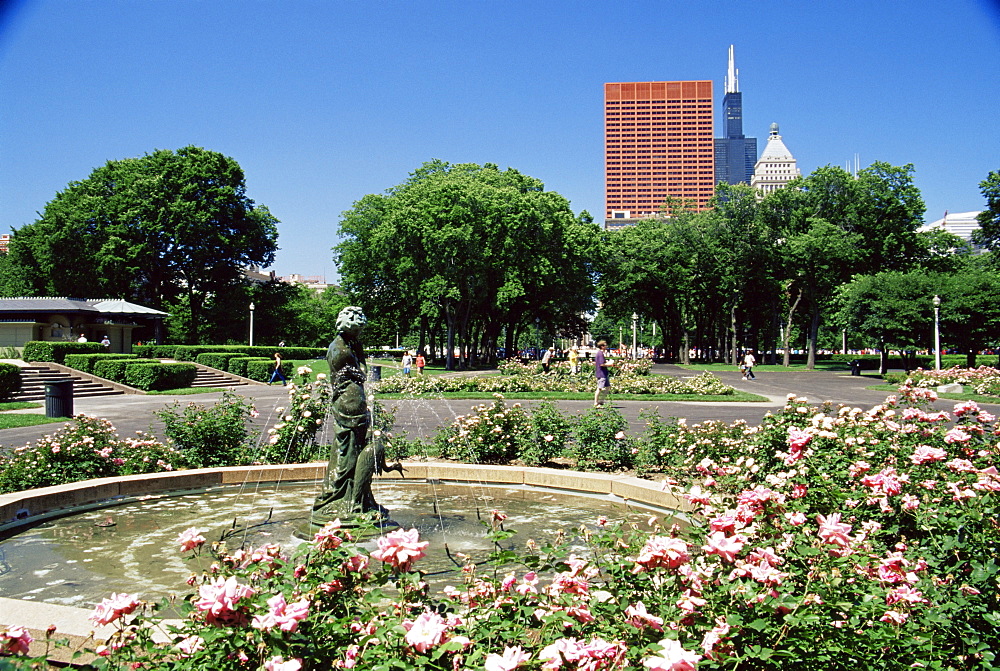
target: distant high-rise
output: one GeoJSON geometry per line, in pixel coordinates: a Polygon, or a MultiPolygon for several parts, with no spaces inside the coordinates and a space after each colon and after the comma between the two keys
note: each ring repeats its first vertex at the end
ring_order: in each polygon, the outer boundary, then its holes
{"type": "Polygon", "coordinates": [[[729,49],[728,72],[725,81],[725,94],[723,100],[724,124],[724,136],[715,139],[715,183],[750,184],[757,158],[757,139],[743,136],[742,94],[739,90],[738,79],[738,71],[735,67],[734,48],[731,44],[729,49]]]}
{"type": "Polygon", "coordinates": [[[713,101],[711,80],[658,82],[605,83],[605,119],[606,221],[610,225],[659,213],[662,205],[669,196],[683,204],[691,204],[697,209],[705,208],[714,191],[713,101]]]}
{"type": "Polygon", "coordinates": [[[770,133],[768,141],[762,154],[755,167],[751,186],[758,190],[760,198],[784,186],[793,179],[801,175],[796,160],[784,144],[779,133],[779,127],[777,123],[772,123],[770,127],[770,133]]]}

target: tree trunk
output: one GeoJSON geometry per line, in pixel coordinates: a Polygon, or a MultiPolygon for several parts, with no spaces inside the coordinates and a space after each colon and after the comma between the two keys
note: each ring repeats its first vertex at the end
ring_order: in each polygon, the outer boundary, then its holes
{"type": "MultiPolygon", "coordinates": [[[[794,314],[803,295],[803,288],[800,287],[793,303],[790,305],[786,321],[786,325],[783,340],[783,347],[784,351],[783,358],[783,367],[790,367],[790,349],[791,333],[794,320],[794,314]]],[[[790,291],[785,294],[790,298],[791,294],[790,291]]]]}
{"type": "Polygon", "coordinates": [[[808,344],[807,365],[807,369],[815,369],[817,343],[820,318],[819,306],[815,306],[810,322],[808,344]]]}
{"type": "Polygon", "coordinates": [[[885,342],[881,340],[880,345],[880,375],[885,375],[888,370],[888,353],[885,342]]]}

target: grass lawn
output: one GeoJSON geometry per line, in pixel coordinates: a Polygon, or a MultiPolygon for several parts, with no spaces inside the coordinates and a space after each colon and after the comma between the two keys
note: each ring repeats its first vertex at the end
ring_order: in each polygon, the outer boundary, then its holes
{"type": "Polygon", "coordinates": [[[70,420],[70,418],[50,418],[43,415],[33,414],[0,414],[0,430],[10,428],[41,425],[44,424],[65,422],[70,420]]]}
{"type": "Polygon", "coordinates": [[[22,401],[20,402],[0,402],[0,412],[9,410],[13,410],[35,408],[39,408],[43,407],[42,404],[35,402],[28,402],[22,401]]]}
{"type": "MultiPolygon", "coordinates": [[[[754,371],[765,373],[798,372],[845,372],[850,370],[848,363],[833,361],[817,361],[815,369],[808,369],[804,363],[794,363],[787,367],[780,365],[766,365],[758,364],[754,366],[754,371]]],[[[720,372],[739,372],[739,368],[730,364],[720,363],[702,364],[698,363],[679,367],[690,370],[720,372]]]]}
{"type": "Polygon", "coordinates": [[[198,387],[190,387],[188,388],[182,388],[167,390],[161,390],[147,391],[146,395],[188,395],[201,394],[226,391],[228,388],[198,387]]]}
{"type": "MultiPolygon", "coordinates": [[[[730,395],[666,394],[611,394],[610,401],[682,401],[705,402],[768,402],[767,398],[744,392],[737,391],[730,395]]],[[[593,400],[594,396],[592,392],[533,392],[529,393],[502,393],[505,399],[520,400],[593,400]]],[[[495,394],[486,392],[448,392],[426,396],[428,398],[441,398],[450,400],[473,399],[492,399],[495,394]]],[[[415,398],[414,394],[377,394],[380,399],[404,399],[415,398]]]]}
{"type": "MultiPolygon", "coordinates": [[[[974,401],[981,404],[1000,404],[1000,398],[993,396],[987,396],[975,394],[939,393],[937,398],[960,401],[974,401]]],[[[866,389],[894,393],[898,393],[898,386],[889,384],[867,386],[866,389]]]]}

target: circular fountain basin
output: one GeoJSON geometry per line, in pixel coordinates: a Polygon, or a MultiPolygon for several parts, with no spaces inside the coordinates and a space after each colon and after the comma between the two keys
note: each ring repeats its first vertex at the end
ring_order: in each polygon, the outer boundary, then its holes
{"type": "MultiPolygon", "coordinates": [[[[301,542],[294,533],[308,519],[309,507],[318,490],[318,483],[218,487],[130,502],[55,518],[0,542],[0,553],[6,569],[0,576],[0,596],[89,608],[114,592],[134,593],[148,601],[191,591],[185,582],[190,575],[207,569],[212,560],[210,554],[192,559],[189,553],[181,555],[176,539],[180,533],[194,526],[211,542],[222,540],[229,550],[272,543],[281,546],[288,555],[301,542]]],[[[458,552],[478,562],[485,561],[493,547],[485,534],[494,508],[507,515],[504,528],[518,532],[504,547],[523,547],[528,538],[543,543],[561,534],[572,540],[581,526],[596,528],[598,517],[645,523],[651,512],[644,506],[628,505],[603,497],[580,495],[525,486],[488,486],[482,483],[404,482],[376,482],[375,498],[390,511],[391,519],[405,529],[418,528],[421,539],[431,541],[427,558],[418,564],[432,582],[453,581],[458,552]]],[[[586,552],[582,542],[574,550],[586,552]]]]}

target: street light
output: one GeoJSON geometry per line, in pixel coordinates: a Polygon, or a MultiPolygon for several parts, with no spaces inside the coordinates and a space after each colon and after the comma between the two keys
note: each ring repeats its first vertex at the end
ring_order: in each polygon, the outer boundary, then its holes
{"type": "Polygon", "coordinates": [[[252,347],[254,344],[254,314],[255,306],[253,302],[249,304],[250,317],[249,340],[249,345],[252,347]]]}
{"type": "Polygon", "coordinates": [[[935,295],[933,299],[935,318],[934,326],[935,330],[935,370],[941,370],[940,338],[940,308],[941,300],[939,296],[935,295]]]}
{"type": "Polygon", "coordinates": [[[632,353],[632,359],[638,359],[637,352],[637,326],[638,316],[636,312],[632,312],[632,328],[633,332],[632,353]]]}

